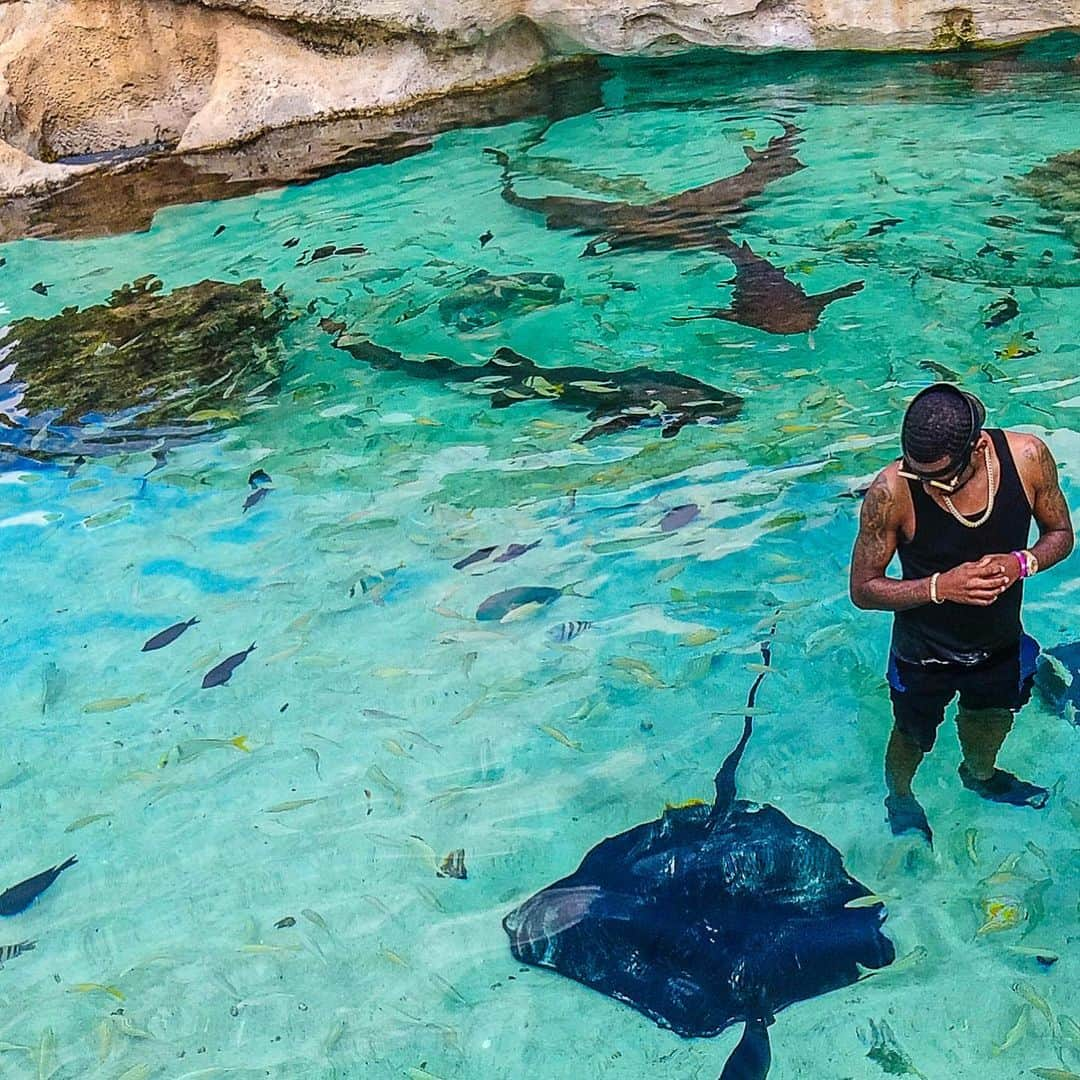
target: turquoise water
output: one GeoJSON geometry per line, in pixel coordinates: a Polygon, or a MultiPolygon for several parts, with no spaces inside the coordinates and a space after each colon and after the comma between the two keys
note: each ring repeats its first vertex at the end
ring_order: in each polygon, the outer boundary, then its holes
{"type": "MultiPolygon", "coordinates": [[[[851,609],[845,584],[861,486],[893,456],[903,403],[944,368],[982,396],[995,423],[1039,433],[1055,452],[1070,503],[1080,482],[1077,251],[1058,221],[1010,179],[1077,145],[1080,87],[1069,42],[976,66],[826,57],[613,65],[595,112],[441,135],[430,153],[299,187],[159,212],[149,232],[106,239],[5,244],[0,294],[9,319],[97,303],[140,274],[159,274],[168,289],[210,278],[282,286],[297,317],[282,334],[289,363],[280,393],[214,439],[171,448],[163,468],[142,450],[69,465],[10,459],[0,474],[0,542],[6,573],[3,754],[0,771],[4,887],[77,852],[80,861],[31,910],[0,923],[5,941],[39,941],[0,972],[0,1070],[14,1077],[713,1077],[739,1035],[685,1041],[599,993],[512,960],[500,919],[526,896],[570,872],[593,844],[689,799],[710,799],[713,773],[736,739],[760,639],[778,610],[773,663],[738,784],[742,797],[774,804],[839,847],[853,876],[890,898],[886,928],[908,965],[784,1010],[772,1029],[774,1077],[877,1077],[889,1069],[873,1030],[890,1030],[915,1076],[1017,1077],[1033,1067],[1080,1068],[1068,1024],[1034,1011],[1016,1044],[994,1054],[1026,1004],[1014,984],[1027,984],[1057,1014],[1077,1013],[1077,729],[1033,701],[1001,755],[1004,766],[1059,788],[1044,813],[987,806],[958,786],[956,738],[948,724],[916,783],[938,837],[933,855],[887,833],[880,766],[891,719],[883,676],[889,619],[851,609]],[[732,264],[711,251],[637,251],[580,259],[586,239],[503,201],[489,145],[509,153],[520,193],[651,200],[734,173],[779,130],[778,116],[803,128],[802,170],[773,184],[732,230],[812,294],[864,279],[864,291],[829,305],[813,333],[781,336],[721,320],[672,321],[725,302],[732,264]],[[746,399],[738,419],[665,438],[648,426],[578,444],[587,419],[544,400],[491,411],[482,396],[373,369],[333,346],[320,317],[407,355],[479,363],[506,345],[545,366],[676,369],[746,399]],[[562,275],[561,301],[472,330],[442,320],[438,303],[475,270],[562,275]],[[476,621],[477,605],[503,588],[575,584],[548,607],[502,623],[476,621]],[[978,934],[987,900],[1027,892],[1030,918],[1003,932],[978,934]],[[257,647],[224,688],[200,689],[203,673],[254,641],[257,647]],[[478,548],[540,541],[517,559],[451,566],[478,548]],[[139,652],[150,634],[195,615],[200,621],[165,650],[139,652]],[[303,249],[364,244],[369,254],[295,265],[303,249]],[[1011,292],[1021,313],[1002,327],[984,327],[988,306],[1011,292]],[[270,473],[274,490],[244,514],[250,472],[270,473]],[[702,512],[682,529],[661,531],[663,514],[693,502],[702,512]],[[437,865],[464,848],[467,879],[437,877],[437,865]],[[568,643],[552,641],[551,627],[572,619],[594,623],[568,643]],[[1062,955],[1049,969],[1007,946],[1033,945],[1062,955]],[[980,884],[1016,854],[1007,885],[980,884]],[[251,750],[194,745],[243,736],[251,750]]],[[[1063,567],[1028,588],[1026,627],[1046,645],[1076,638],[1076,578],[1063,567]]]]}

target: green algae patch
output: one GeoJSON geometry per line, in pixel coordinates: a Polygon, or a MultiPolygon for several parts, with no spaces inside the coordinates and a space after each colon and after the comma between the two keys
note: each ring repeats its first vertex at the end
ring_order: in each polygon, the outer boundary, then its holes
{"type": "MultiPolygon", "coordinates": [[[[270,293],[259,280],[231,283],[207,280],[164,293],[161,279],[147,275],[113,292],[105,303],[85,308],[69,307],[48,319],[25,318],[14,321],[3,343],[13,364],[7,369],[6,432],[0,440],[21,447],[17,432],[35,429],[34,450],[50,451],[47,429],[104,426],[109,429],[108,444],[124,441],[125,434],[152,434],[156,428],[197,434],[240,419],[245,406],[275,391],[284,365],[277,337],[288,319],[286,300],[280,289],[270,293]]],[[[68,434],[82,452],[97,449],[68,434]]]]}

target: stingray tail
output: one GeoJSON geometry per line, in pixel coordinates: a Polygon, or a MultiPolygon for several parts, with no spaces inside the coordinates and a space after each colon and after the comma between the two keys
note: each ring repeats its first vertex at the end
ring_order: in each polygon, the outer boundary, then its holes
{"type": "Polygon", "coordinates": [[[739,741],[727,757],[715,777],[715,797],[708,824],[710,830],[726,819],[736,798],[736,772],[742,756],[753,730],[753,711],[758,690],[771,664],[771,640],[776,631],[775,621],[769,631],[769,635],[760,645],[762,667],[748,693],[743,731],[739,741]]]}
{"type": "Polygon", "coordinates": [[[742,1037],[726,1063],[719,1080],[766,1080],[771,1063],[771,1050],[768,1032],[768,1024],[772,1021],[762,1018],[746,1019],[742,1037]]]}

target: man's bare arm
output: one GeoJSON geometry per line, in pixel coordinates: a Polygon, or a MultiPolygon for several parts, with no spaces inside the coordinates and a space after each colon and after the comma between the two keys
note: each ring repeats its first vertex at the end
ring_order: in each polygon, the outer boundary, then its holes
{"type": "Polygon", "coordinates": [[[862,609],[893,611],[907,610],[930,602],[929,579],[901,580],[886,577],[885,572],[896,551],[898,530],[897,511],[888,479],[883,472],[876,478],[867,492],[861,509],[859,530],[853,551],[850,575],[850,595],[855,606],[862,609]]]}
{"type": "Polygon", "coordinates": [[[1041,536],[1031,550],[1038,561],[1040,571],[1049,568],[1067,557],[1074,548],[1074,532],[1068,507],[1060,488],[1057,467],[1049,450],[1043,441],[1033,437],[1030,444],[1024,449],[1024,458],[1034,482],[1034,496],[1033,514],[1041,536]]]}

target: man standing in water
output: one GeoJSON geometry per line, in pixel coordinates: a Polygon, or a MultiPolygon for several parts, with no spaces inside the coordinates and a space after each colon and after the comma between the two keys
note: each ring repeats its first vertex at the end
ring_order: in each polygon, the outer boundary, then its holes
{"type": "Polygon", "coordinates": [[[996,429],[982,430],[986,412],[979,399],[949,384],[936,384],[917,394],[904,415],[901,436],[903,457],[879,473],[865,496],[850,572],[851,601],[860,608],[895,612],[887,677],[895,721],[886,753],[887,815],[893,833],[920,832],[932,843],[931,827],[910,786],[924,755],[931,750],[947,704],[959,693],[956,721],[963,757],[959,772],[963,785],[987,799],[1019,806],[1044,807],[1049,792],[996,767],[997,754],[1013,724],[1013,716],[1029,699],[1039,646],[1021,627],[1022,579],[1055,565],[1071,552],[1075,537],[1053,458],[1038,437],[996,429]],[[894,554],[900,555],[901,580],[885,575],[894,554]],[[1037,544],[1027,549],[1032,518],[1040,530],[1037,544]]]}

